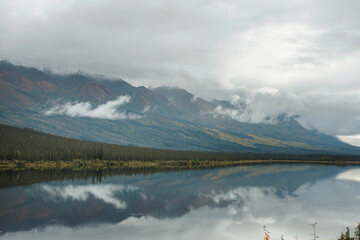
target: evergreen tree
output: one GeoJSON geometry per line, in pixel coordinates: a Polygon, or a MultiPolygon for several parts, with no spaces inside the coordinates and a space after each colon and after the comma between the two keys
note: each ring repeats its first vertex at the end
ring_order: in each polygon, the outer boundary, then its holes
{"type": "Polygon", "coordinates": [[[360,240],[360,223],[358,223],[357,227],[355,229],[354,236],[354,240],[360,240]]]}

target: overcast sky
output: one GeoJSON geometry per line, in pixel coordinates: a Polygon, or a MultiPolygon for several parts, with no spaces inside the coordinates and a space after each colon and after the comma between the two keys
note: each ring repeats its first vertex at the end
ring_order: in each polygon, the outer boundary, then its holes
{"type": "Polygon", "coordinates": [[[168,0],[137,1],[133,0],[51,0],[0,0],[0,58],[27,65],[52,68],[61,71],[81,71],[119,77],[135,85],[156,86],[165,85],[183,87],[198,96],[208,99],[239,97],[266,111],[288,112],[302,115],[306,123],[324,132],[334,135],[355,135],[360,133],[360,0],[354,0],[262,0],[194,0],[190,1],[168,0]]]}

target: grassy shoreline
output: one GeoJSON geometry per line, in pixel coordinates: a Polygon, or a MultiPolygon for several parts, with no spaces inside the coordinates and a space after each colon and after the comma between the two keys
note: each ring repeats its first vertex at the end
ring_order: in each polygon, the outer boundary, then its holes
{"type": "Polygon", "coordinates": [[[49,170],[50,169],[106,169],[110,168],[115,169],[130,169],[153,168],[161,169],[176,168],[182,168],[186,169],[195,168],[203,168],[220,167],[235,166],[245,164],[274,163],[299,163],[316,164],[339,165],[360,165],[360,161],[340,161],[312,160],[223,160],[219,161],[205,160],[166,160],[144,161],[139,161],[135,160],[129,161],[88,160],[76,159],[72,161],[38,161],[8,160],[0,160],[0,170],[16,170],[39,169],[49,170]]]}

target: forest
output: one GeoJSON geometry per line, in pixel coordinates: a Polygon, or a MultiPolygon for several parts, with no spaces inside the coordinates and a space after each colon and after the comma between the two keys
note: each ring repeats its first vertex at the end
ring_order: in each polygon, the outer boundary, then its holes
{"type": "Polygon", "coordinates": [[[230,161],[260,160],[277,161],[303,161],[347,163],[359,163],[359,156],[345,155],[334,155],[318,153],[312,154],[303,154],[269,153],[260,154],[256,153],[236,153],[214,152],[200,152],[159,149],[130,146],[126,146],[104,143],[72,139],[43,133],[27,128],[21,128],[0,124],[0,161],[14,161],[12,160],[31,162],[45,161],[52,162],[67,162],[76,160],[89,161],[120,161],[124,162],[135,161],[149,162],[156,161],[230,161]]]}

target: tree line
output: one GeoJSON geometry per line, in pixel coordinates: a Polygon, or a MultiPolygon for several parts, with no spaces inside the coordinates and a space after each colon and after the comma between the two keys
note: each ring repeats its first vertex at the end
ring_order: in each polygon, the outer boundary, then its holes
{"type": "Polygon", "coordinates": [[[159,149],[130,146],[125,146],[113,144],[79,140],[62,137],[44,133],[38,132],[32,129],[14,127],[0,124],[0,160],[50,161],[71,161],[75,159],[88,160],[127,161],[149,161],[162,160],[166,161],[173,160],[222,161],[241,160],[293,160],[326,161],[359,161],[359,156],[322,154],[298,154],[276,153],[233,153],[211,152],[200,152],[159,149]]]}

